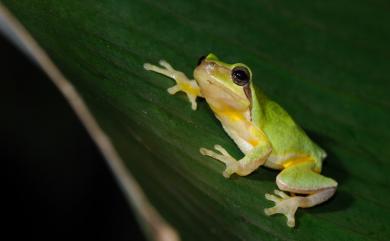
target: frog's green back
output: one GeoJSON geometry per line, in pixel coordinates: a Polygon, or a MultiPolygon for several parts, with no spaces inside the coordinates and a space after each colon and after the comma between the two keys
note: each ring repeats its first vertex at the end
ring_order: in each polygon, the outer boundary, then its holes
{"type": "Polygon", "coordinates": [[[316,169],[321,170],[322,162],[326,155],[325,151],[312,141],[303,130],[300,126],[298,126],[288,113],[277,103],[267,98],[261,90],[255,87],[252,87],[255,93],[253,96],[253,101],[257,100],[259,104],[257,107],[255,104],[252,113],[253,122],[264,131],[272,144],[273,150],[271,155],[280,157],[281,156],[295,154],[305,154],[310,156],[316,161],[316,169]]]}

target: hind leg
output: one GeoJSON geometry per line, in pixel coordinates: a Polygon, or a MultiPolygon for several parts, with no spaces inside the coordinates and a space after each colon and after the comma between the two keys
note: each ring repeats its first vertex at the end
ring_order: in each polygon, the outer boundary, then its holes
{"type": "Polygon", "coordinates": [[[277,213],[284,214],[287,218],[287,224],[290,228],[295,226],[295,213],[299,207],[304,208],[312,207],[326,201],[335,194],[337,186],[337,182],[332,179],[315,172],[312,169],[314,165],[310,162],[306,162],[293,165],[283,170],[277,177],[276,181],[279,188],[284,191],[290,192],[294,194],[309,194],[306,196],[290,196],[279,190],[275,190],[273,194],[265,194],[266,199],[274,202],[275,206],[264,210],[266,215],[272,215],[277,213]]]}

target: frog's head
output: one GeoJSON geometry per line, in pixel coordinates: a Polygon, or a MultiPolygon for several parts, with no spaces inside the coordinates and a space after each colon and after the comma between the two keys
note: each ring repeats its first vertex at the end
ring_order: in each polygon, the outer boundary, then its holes
{"type": "Polygon", "coordinates": [[[228,64],[221,61],[214,54],[210,53],[209,55],[200,58],[197,66],[194,71],[194,76],[200,87],[202,94],[213,109],[230,108],[240,111],[249,110],[251,103],[251,80],[252,74],[250,69],[245,65],[240,63],[232,64],[228,64]]]}

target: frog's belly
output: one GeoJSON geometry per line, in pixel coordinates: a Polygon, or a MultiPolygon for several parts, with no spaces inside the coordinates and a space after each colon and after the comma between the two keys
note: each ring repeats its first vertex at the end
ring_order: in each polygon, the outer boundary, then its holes
{"type": "MultiPolygon", "coordinates": [[[[245,155],[249,153],[253,148],[264,140],[260,139],[260,134],[256,132],[257,128],[249,121],[244,118],[232,118],[228,115],[224,115],[223,117],[216,115],[222,124],[223,128],[227,134],[231,137],[236,144],[243,153],[245,155]]],[[[270,155],[264,164],[264,166],[274,169],[283,169],[285,163],[292,159],[302,156],[303,155],[291,152],[287,153],[281,153],[274,148],[270,155]]],[[[237,117],[238,114],[233,116],[237,117]]]]}
{"type": "MultiPolygon", "coordinates": [[[[279,170],[284,168],[284,164],[290,160],[294,158],[300,157],[302,155],[295,153],[291,153],[283,155],[279,155],[272,151],[270,155],[264,164],[266,167],[279,170]]],[[[223,127],[225,131],[234,141],[239,148],[244,154],[245,155],[251,151],[254,147],[253,144],[252,144],[245,139],[234,130],[231,130],[223,125],[223,127]]],[[[255,138],[254,136],[251,138],[255,138]]]]}
{"type": "Polygon", "coordinates": [[[246,140],[241,136],[234,130],[230,130],[230,129],[225,127],[225,125],[223,125],[223,127],[225,131],[236,144],[243,153],[246,154],[252,150],[253,149],[253,145],[246,140]]]}
{"type": "Polygon", "coordinates": [[[220,121],[225,131],[230,137],[238,146],[243,153],[245,154],[252,150],[254,145],[257,145],[258,141],[256,136],[254,134],[256,128],[253,125],[249,120],[249,113],[242,113],[232,111],[228,113],[223,113],[223,115],[216,114],[217,119],[220,121]]]}

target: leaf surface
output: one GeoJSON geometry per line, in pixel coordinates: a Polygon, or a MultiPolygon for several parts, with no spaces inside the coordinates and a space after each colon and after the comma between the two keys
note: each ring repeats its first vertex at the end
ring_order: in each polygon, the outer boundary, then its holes
{"type": "Polygon", "coordinates": [[[390,132],[389,66],[390,54],[389,4],[384,1],[304,1],[299,3],[288,1],[205,1],[158,1],[144,0],[122,1],[75,1],[33,0],[27,1],[1,0],[30,32],[80,93],[102,128],[112,141],[129,170],[136,178],[154,206],[179,232],[183,240],[389,240],[390,204],[389,184],[390,132]],[[193,112],[184,95],[178,94],[172,97],[165,90],[173,84],[170,79],[142,70],[143,62],[157,63],[158,59],[166,59],[175,67],[190,76],[198,58],[212,51],[226,62],[242,62],[251,67],[256,85],[260,86],[270,97],[282,105],[320,146],[329,153],[322,173],[339,181],[337,195],[326,203],[316,207],[298,211],[296,229],[287,228],[284,216],[266,217],[262,209],[273,205],[264,199],[264,194],[276,188],[275,181],[277,171],[261,168],[249,177],[234,177],[226,181],[221,174],[224,168],[220,163],[200,155],[199,148],[221,144],[237,157],[242,155],[223,130],[204,101],[200,101],[198,110],[193,112]]]}

